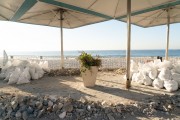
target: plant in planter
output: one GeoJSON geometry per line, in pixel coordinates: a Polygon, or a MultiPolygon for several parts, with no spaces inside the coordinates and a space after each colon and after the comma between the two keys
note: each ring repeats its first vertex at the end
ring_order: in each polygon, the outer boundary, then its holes
{"type": "Polygon", "coordinates": [[[87,52],[82,52],[80,56],[79,55],[78,59],[80,62],[80,66],[81,64],[80,68],[83,80],[84,86],[87,87],[92,87],[95,85],[98,69],[98,67],[102,66],[101,65],[101,59],[99,59],[99,56],[95,57],[94,57],[90,54],[85,53],[87,52]]]}

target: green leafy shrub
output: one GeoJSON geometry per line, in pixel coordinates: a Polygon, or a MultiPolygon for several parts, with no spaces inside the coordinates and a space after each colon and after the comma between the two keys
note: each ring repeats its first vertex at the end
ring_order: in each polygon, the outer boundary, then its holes
{"type": "Polygon", "coordinates": [[[91,66],[97,66],[97,67],[101,66],[102,62],[101,64],[101,58],[100,60],[99,56],[94,57],[90,54],[87,53],[83,51],[81,54],[80,56],[79,54],[78,60],[80,61],[81,67],[81,68],[85,68],[84,67],[88,69],[90,69],[91,66]]]}

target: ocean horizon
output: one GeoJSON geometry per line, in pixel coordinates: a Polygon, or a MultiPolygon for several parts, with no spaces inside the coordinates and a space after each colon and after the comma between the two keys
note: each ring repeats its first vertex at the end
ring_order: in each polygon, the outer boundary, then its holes
{"type": "MultiPolygon", "coordinates": [[[[60,56],[60,51],[19,51],[14,52],[6,51],[8,56],[60,56]]],[[[99,55],[101,57],[125,57],[126,55],[126,50],[84,50],[84,51],[93,55],[94,56],[99,55]]],[[[131,50],[131,56],[134,57],[155,57],[159,56],[164,57],[165,55],[165,50],[131,50]]],[[[76,57],[81,54],[82,50],[73,50],[71,51],[64,51],[64,56],[67,57],[76,57]]],[[[180,49],[170,49],[169,52],[169,56],[172,57],[179,57],[180,55],[180,49]]]]}

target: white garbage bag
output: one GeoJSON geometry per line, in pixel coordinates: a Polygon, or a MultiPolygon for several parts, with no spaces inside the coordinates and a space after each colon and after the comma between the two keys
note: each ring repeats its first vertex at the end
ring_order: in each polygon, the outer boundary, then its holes
{"type": "Polygon", "coordinates": [[[176,81],[177,83],[178,81],[178,85],[180,88],[180,74],[176,73],[173,73],[172,75],[172,79],[176,81]]]}
{"type": "Polygon", "coordinates": [[[2,69],[5,69],[11,66],[12,66],[12,62],[10,61],[8,61],[5,66],[2,67],[2,69]]]}
{"type": "Polygon", "coordinates": [[[34,67],[30,65],[29,68],[30,76],[32,77],[35,73],[35,67],[34,67]]]}
{"type": "Polygon", "coordinates": [[[171,62],[166,60],[164,60],[160,65],[159,67],[160,69],[165,68],[173,69],[172,68],[173,66],[171,62]]]}
{"type": "Polygon", "coordinates": [[[175,80],[178,84],[179,89],[180,87],[180,79],[176,79],[178,80],[175,80]]]}
{"type": "Polygon", "coordinates": [[[145,76],[143,72],[139,72],[138,74],[137,72],[137,75],[135,79],[136,80],[138,84],[144,84],[144,76],[145,76]]]}
{"type": "Polygon", "coordinates": [[[153,63],[154,65],[155,70],[156,69],[159,69],[161,64],[161,60],[159,59],[155,59],[153,63]]]}
{"type": "Polygon", "coordinates": [[[1,73],[0,76],[0,80],[4,80],[6,77],[5,73],[1,73]]]}
{"type": "Polygon", "coordinates": [[[171,69],[171,74],[172,74],[176,73],[175,69],[171,69]]]}
{"type": "Polygon", "coordinates": [[[48,61],[44,61],[42,65],[42,69],[46,72],[49,72],[50,71],[48,61]]]}
{"type": "Polygon", "coordinates": [[[158,73],[157,69],[151,69],[150,73],[149,71],[149,76],[151,79],[155,79],[157,77],[158,73]]]}
{"type": "Polygon", "coordinates": [[[13,73],[12,71],[12,75],[11,73],[8,83],[9,84],[13,84],[17,83],[18,80],[21,73],[21,72],[20,68],[17,67],[13,73]]]}
{"type": "Polygon", "coordinates": [[[172,75],[172,79],[175,80],[176,80],[180,79],[180,74],[176,73],[173,73],[172,75]]]}
{"type": "Polygon", "coordinates": [[[174,66],[174,68],[175,72],[180,74],[180,65],[178,64],[174,66]]]}
{"type": "Polygon", "coordinates": [[[44,74],[44,72],[42,68],[38,65],[38,66],[35,67],[35,71],[38,75],[38,78],[42,78],[44,74]]]}
{"type": "Polygon", "coordinates": [[[148,76],[144,76],[144,85],[149,86],[153,85],[152,84],[152,81],[148,76]]]}
{"type": "Polygon", "coordinates": [[[29,69],[31,77],[33,80],[36,80],[42,77],[43,77],[44,73],[43,69],[36,63],[32,63],[30,66],[30,71],[29,69]]]}
{"type": "Polygon", "coordinates": [[[133,73],[132,78],[132,82],[137,82],[137,78],[136,80],[137,76],[138,73],[133,73]]]}
{"type": "Polygon", "coordinates": [[[30,78],[29,68],[27,68],[29,67],[25,68],[23,72],[21,73],[19,78],[17,82],[17,84],[22,84],[31,82],[30,81],[31,76],[30,78]]]}
{"type": "Polygon", "coordinates": [[[164,81],[159,79],[160,78],[156,78],[153,82],[153,84],[154,88],[158,89],[162,89],[164,86],[164,81]]]}
{"type": "Polygon", "coordinates": [[[31,76],[33,80],[35,80],[39,79],[39,77],[38,73],[33,73],[35,74],[31,74],[33,75],[31,76]]]}
{"type": "Polygon", "coordinates": [[[161,71],[158,76],[161,80],[171,80],[172,78],[171,71],[167,68],[162,68],[161,71]]]}
{"type": "Polygon", "coordinates": [[[132,60],[131,59],[130,71],[134,73],[137,73],[138,71],[138,64],[136,63],[132,60]]]}
{"type": "Polygon", "coordinates": [[[152,66],[153,62],[147,62],[149,63],[145,63],[142,67],[142,70],[140,71],[146,71],[147,73],[153,69],[153,64],[152,66]]]}
{"type": "Polygon", "coordinates": [[[6,79],[5,77],[4,82],[8,82],[10,77],[12,73],[13,72],[10,72],[6,74],[6,79]]]}
{"type": "Polygon", "coordinates": [[[178,85],[177,81],[173,80],[165,80],[164,82],[164,86],[168,92],[172,92],[177,90],[178,89],[178,85]]]}

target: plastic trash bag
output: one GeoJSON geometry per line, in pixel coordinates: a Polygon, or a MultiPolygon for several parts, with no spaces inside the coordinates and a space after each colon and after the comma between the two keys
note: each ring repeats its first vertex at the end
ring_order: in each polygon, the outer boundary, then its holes
{"type": "Polygon", "coordinates": [[[153,82],[152,84],[154,88],[158,89],[162,89],[164,86],[164,81],[159,79],[160,78],[156,78],[153,82]]]}
{"type": "Polygon", "coordinates": [[[144,85],[148,86],[152,85],[152,81],[148,76],[144,76],[144,85]]]}
{"type": "Polygon", "coordinates": [[[136,80],[138,84],[144,84],[144,76],[143,72],[139,72],[136,77],[135,80],[136,80]]]}
{"type": "Polygon", "coordinates": [[[30,78],[29,68],[27,68],[29,67],[25,68],[23,72],[21,73],[17,82],[17,84],[22,84],[31,82],[30,81],[31,76],[30,78]]]}
{"type": "Polygon", "coordinates": [[[175,72],[180,74],[180,65],[175,65],[174,68],[175,72]]]}
{"type": "Polygon", "coordinates": [[[0,76],[0,80],[4,80],[6,77],[7,76],[3,73],[1,73],[0,76]]]}
{"type": "Polygon", "coordinates": [[[161,69],[164,68],[172,69],[173,66],[171,62],[166,60],[165,60],[160,64],[159,68],[161,69]]]}
{"type": "Polygon", "coordinates": [[[153,70],[149,71],[149,76],[151,79],[155,79],[157,77],[158,73],[159,72],[155,69],[151,69],[153,70]]]}
{"type": "Polygon", "coordinates": [[[162,68],[161,71],[158,76],[161,80],[171,80],[172,79],[171,72],[170,70],[166,68],[162,68]]]}
{"type": "Polygon", "coordinates": [[[165,80],[164,82],[164,86],[168,92],[170,92],[177,91],[178,87],[178,85],[177,81],[173,80],[165,80]]]}
{"type": "Polygon", "coordinates": [[[21,73],[21,72],[20,68],[16,68],[14,72],[11,73],[13,74],[11,74],[9,79],[8,84],[13,84],[17,83],[18,80],[21,73]]]}
{"type": "Polygon", "coordinates": [[[138,64],[136,63],[132,60],[131,59],[130,71],[134,73],[137,73],[138,71],[138,64]]]}

